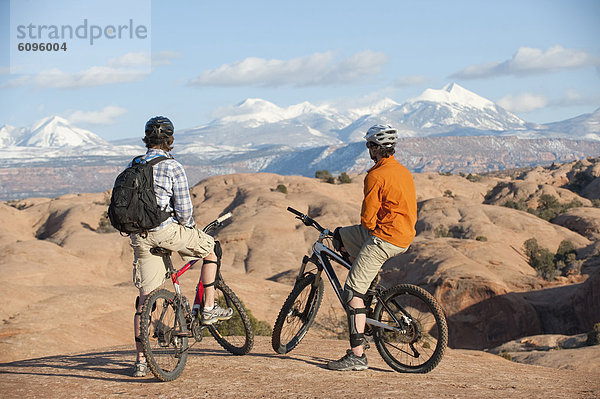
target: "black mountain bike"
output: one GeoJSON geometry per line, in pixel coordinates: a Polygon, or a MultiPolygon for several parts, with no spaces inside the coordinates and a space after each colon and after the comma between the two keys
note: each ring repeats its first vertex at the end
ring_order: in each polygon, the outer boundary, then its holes
{"type": "MultiPolygon", "coordinates": [[[[175,292],[160,288],[153,291],[145,300],[142,311],[140,328],[143,350],[152,373],[161,381],[175,380],[183,371],[191,345],[189,341],[193,339],[195,344],[201,341],[207,330],[223,348],[235,355],[243,355],[249,353],[254,344],[254,331],[245,309],[233,291],[226,285],[220,272],[222,250],[219,242],[215,241],[215,254],[218,258],[215,285],[215,302],[225,308],[230,307],[235,311],[231,319],[206,326],[201,324],[199,318],[193,314],[187,299],[181,292],[179,277],[191,268],[199,259],[195,259],[187,263],[180,270],[175,270],[170,257],[171,251],[158,247],[151,250],[153,254],[162,256],[166,271],[166,277],[172,280],[175,292]]],[[[207,233],[221,226],[223,221],[232,216],[228,213],[205,226],[203,231],[207,233]]],[[[197,286],[194,304],[202,308],[203,286],[200,280],[197,286]]]]}
{"type": "MultiPolygon", "coordinates": [[[[366,294],[365,303],[368,312],[366,322],[365,335],[371,336],[381,356],[390,367],[399,372],[418,373],[427,373],[436,367],[441,360],[447,346],[448,334],[447,324],[443,311],[433,296],[420,287],[409,284],[401,284],[388,289],[374,283],[366,294]]],[[[277,353],[284,354],[294,349],[301,341],[308,331],[316,317],[323,295],[324,288],[322,272],[326,274],[342,306],[342,288],[332,265],[331,260],[350,270],[351,265],[323,242],[332,238],[332,232],[322,227],[313,219],[288,206],[287,210],[293,213],[306,225],[316,228],[320,234],[312,249],[312,257],[304,256],[294,287],[282,307],[275,323],[272,335],[272,347],[277,353]]]]}

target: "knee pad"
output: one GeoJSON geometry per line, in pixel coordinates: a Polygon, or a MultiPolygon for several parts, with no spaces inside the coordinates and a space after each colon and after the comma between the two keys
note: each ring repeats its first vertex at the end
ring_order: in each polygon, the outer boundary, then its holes
{"type": "Polygon", "coordinates": [[[346,285],[342,294],[342,300],[343,300],[347,315],[349,332],[349,338],[351,347],[356,347],[361,345],[364,343],[365,339],[364,333],[358,333],[356,325],[356,314],[366,314],[368,310],[364,307],[360,308],[353,308],[350,304],[351,299],[356,296],[364,300],[364,295],[357,292],[347,286],[346,285]]]}

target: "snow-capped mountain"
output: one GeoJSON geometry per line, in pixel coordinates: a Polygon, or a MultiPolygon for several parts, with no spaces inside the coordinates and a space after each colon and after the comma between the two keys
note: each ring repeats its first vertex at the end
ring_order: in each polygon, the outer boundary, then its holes
{"type": "MultiPolygon", "coordinates": [[[[477,172],[566,161],[600,154],[600,110],[561,122],[539,125],[527,123],[488,100],[456,84],[450,84],[439,90],[427,89],[419,96],[402,103],[386,98],[362,107],[349,108],[324,104],[315,105],[308,102],[282,107],[262,99],[250,98],[234,106],[219,110],[211,122],[191,129],[177,130],[174,154],[184,165],[192,182],[215,174],[249,172],[268,172],[314,176],[314,170],[327,169],[334,174],[345,171],[360,173],[372,166],[363,140],[364,132],[373,124],[388,123],[394,126],[405,139],[397,147],[397,157],[413,171],[432,171],[477,172]]],[[[73,126],[64,118],[50,116],[29,127],[3,126],[0,130],[0,157],[4,169],[28,165],[43,166],[52,173],[52,167],[69,167],[73,171],[66,186],[55,186],[50,179],[40,177],[34,168],[30,174],[16,176],[9,185],[0,185],[0,198],[19,198],[25,195],[59,195],[68,192],[110,189],[116,174],[136,155],[143,153],[144,148],[139,137],[108,143],[90,131],[73,126]]]]}
{"type": "Polygon", "coordinates": [[[43,148],[54,147],[74,147],[86,145],[89,146],[108,145],[109,143],[90,131],[72,126],[66,119],[56,116],[52,116],[43,119],[33,124],[27,133],[23,135],[16,144],[22,146],[45,147],[43,148]]]}
{"type": "MultiPolygon", "coordinates": [[[[316,105],[306,102],[283,107],[262,99],[250,98],[236,105],[218,110],[213,120],[196,128],[177,130],[175,153],[203,160],[214,159],[232,159],[246,153],[278,148],[279,153],[326,146],[336,146],[363,141],[364,132],[373,124],[388,123],[397,128],[401,137],[476,136],[517,136],[523,138],[560,138],[600,140],[600,110],[565,121],[544,125],[529,124],[490,101],[452,82],[441,89],[427,89],[420,95],[401,104],[387,97],[362,107],[340,109],[330,104],[316,105]]],[[[5,125],[0,131],[0,158],[19,160],[23,158],[50,158],[83,154],[103,156],[136,154],[143,150],[139,137],[108,143],[90,131],[73,126],[64,118],[53,116],[41,120],[29,127],[21,128],[5,125]]]]}
{"type": "Polygon", "coordinates": [[[16,143],[20,141],[24,134],[28,133],[28,129],[22,127],[18,128],[10,125],[5,125],[0,128],[0,148],[10,146],[16,145],[16,143]]]}
{"type": "Polygon", "coordinates": [[[425,90],[419,97],[409,100],[399,109],[404,115],[403,123],[417,129],[445,128],[452,127],[470,128],[480,130],[491,130],[500,131],[526,129],[526,122],[492,102],[454,83],[450,83],[440,90],[430,89],[425,90]]]}
{"type": "Polygon", "coordinates": [[[293,147],[311,147],[320,145],[341,143],[335,131],[352,122],[351,118],[329,106],[317,106],[307,102],[300,103],[283,108],[265,100],[250,98],[235,106],[220,110],[221,117],[216,118],[207,124],[199,127],[182,131],[179,137],[180,142],[189,144],[201,142],[205,145],[218,146],[232,146],[245,148],[269,145],[281,145],[293,147]]]}
{"type": "Polygon", "coordinates": [[[593,140],[600,140],[600,107],[593,112],[559,122],[550,123],[542,126],[540,130],[546,131],[548,136],[553,135],[560,135],[562,138],[567,136],[593,140]]]}

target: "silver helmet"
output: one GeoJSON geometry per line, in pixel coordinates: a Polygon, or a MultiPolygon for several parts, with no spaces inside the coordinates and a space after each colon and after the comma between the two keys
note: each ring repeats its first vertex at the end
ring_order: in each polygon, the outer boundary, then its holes
{"type": "Polygon", "coordinates": [[[370,142],[382,147],[386,148],[390,148],[394,147],[398,140],[397,130],[390,125],[378,124],[369,128],[364,138],[365,138],[367,142],[370,142]]]}

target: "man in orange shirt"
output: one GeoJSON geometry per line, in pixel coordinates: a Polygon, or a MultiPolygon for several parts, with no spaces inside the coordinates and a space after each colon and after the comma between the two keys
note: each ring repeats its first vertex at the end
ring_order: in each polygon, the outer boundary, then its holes
{"type": "Polygon", "coordinates": [[[329,369],[344,371],[351,370],[363,370],[369,367],[364,351],[366,315],[364,296],[384,263],[387,259],[405,252],[415,237],[415,225],[417,217],[417,208],[414,182],[411,173],[393,157],[397,140],[397,132],[389,125],[375,125],[370,128],[365,136],[370,157],[376,163],[368,172],[364,182],[364,196],[361,212],[361,224],[337,229],[334,235],[335,245],[354,259],[352,267],[347,277],[342,297],[345,303],[348,320],[351,349],[339,360],[327,363],[329,369]]]}

